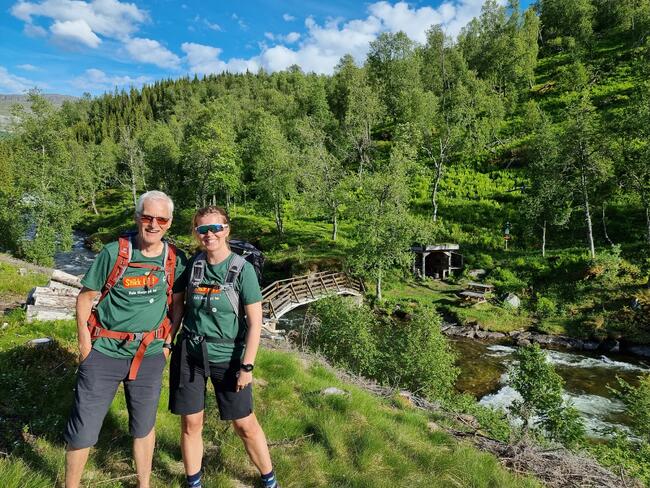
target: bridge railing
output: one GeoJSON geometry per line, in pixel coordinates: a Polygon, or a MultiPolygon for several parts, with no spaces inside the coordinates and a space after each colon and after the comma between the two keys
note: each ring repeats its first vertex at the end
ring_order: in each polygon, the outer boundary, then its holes
{"type": "Polygon", "coordinates": [[[351,277],[345,273],[328,271],[276,281],[262,290],[263,299],[262,304],[265,321],[277,319],[289,310],[332,294],[345,294],[360,295],[364,292],[363,283],[359,280],[351,277]]]}

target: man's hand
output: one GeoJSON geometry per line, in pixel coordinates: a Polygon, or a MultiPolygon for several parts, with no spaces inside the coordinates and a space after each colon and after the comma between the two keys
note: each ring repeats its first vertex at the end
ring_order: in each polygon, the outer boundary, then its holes
{"type": "Polygon", "coordinates": [[[245,388],[246,386],[252,382],[252,372],[248,372],[241,370],[238,373],[238,377],[237,381],[236,390],[238,392],[245,388]]]}
{"type": "Polygon", "coordinates": [[[92,343],[89,341],[85,341],[83,342],[79,342],[78,346],[79,348],[79,363],[83,362],[88,356],[90,353],[92,349],[92,343]]]}

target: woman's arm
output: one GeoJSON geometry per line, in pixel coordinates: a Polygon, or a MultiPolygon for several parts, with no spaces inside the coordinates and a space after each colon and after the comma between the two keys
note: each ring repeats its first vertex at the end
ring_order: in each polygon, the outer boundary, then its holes
{"type": "MultiPolygon", "coordinates": [[[[248,327],[245,344],[245,352],[242,360],[242,364],[254,364],[260,341],[262,322],[262,310],[261,301],[256,303],[245,305],[245,309],[248,327]]],[[[238,391],[252,382],[252,372],[247,372],[240,369],[237,387],[238,391]]]]}

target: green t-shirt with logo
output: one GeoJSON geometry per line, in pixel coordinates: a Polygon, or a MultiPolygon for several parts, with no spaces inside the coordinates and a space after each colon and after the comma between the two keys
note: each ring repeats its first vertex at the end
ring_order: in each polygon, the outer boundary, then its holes
{"type": "MultiPolygon", "coordinates": [[[[207,264],[203,281],[194,291],[191,296],[186,296],[184,327],[195,335],[222,338],[241,338],[240,343],[207,343],[208,358],[211,363],[220,363],[229,362],[235,359],[240,361],[244,351],[244,343],[247,329],[247,325],[243,317],[239,321],[230,302],[223,291],[214,285],[223,285],[232,259],[233,253],[227,259],[215,265],[207,264]],[[209,287],[201,285],[213,285],[209,287]]],[[[234,284],[235,288],[239,293],[240,300],[245,306],[262,301],[262,296],[254,268],[250,263],[246,262],[234,284]]],[[[200,361],[202,357],[201,343],[196,340],[188,340],[188,352],[200,361]]],[[[196,255],[188,264],[188,279],[196,255]]]]}
{"type": "MultiPolygon", "coordinates": [[[[158,327],[167,313],[166,279],[164,269],[164,252],[156,257],[145,257],[139,250],[133,248],[131,263],[154,265],[160,266],[160,270],[155,271],[145,268],[128,267],[121,278],[102,301],[96,307],[99,320],[103,327],[110,330],[128,332],[148,332],[158,327]]],[[[98,255],[81,281],[82,286],[94,290],[101,291],[117,259],[119,245],[117,241],[106,245],[98,255]]],[[[134,357],[141,341],[125,341],[101,337],[93,341],[93,348],[111,357],[121,359],[134,357]]],[[[182,251],[177,250],[177,255],[173,293],[185,291],[186,281],[185,271],[187,259],[182,251]]],[[[163,341],[161,338],[150,343],[146,350],[145,356],[161,354],[163,341]]]]}

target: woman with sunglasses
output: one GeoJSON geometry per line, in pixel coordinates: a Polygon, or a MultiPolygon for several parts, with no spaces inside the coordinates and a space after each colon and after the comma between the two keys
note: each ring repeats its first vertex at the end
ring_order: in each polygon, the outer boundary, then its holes
{"type": "Polygon", "coordinates": [[[230,228],[228,215],[221,207],[209,206],[197,211],[192,222],[193,232],[202,250],[188,262],[188,271],[192,270],[189,280],[183,325],[172,354],[170,381],[170,411],[181,416],[181,450],[187,478],[187,486],[193,488],[201,487],[203,445],[202,436],[207,378],[213,382],[221,420],[231,420],[235,431],[243,441],[247,454],[260,472],[263,488],[279,488],[273,470],[265,435],[254,414],[251,383],[256,354],[259,346],[262,321],[261,294],[255,271],[251,264],[244,261],[241,269],[233,271],[233,265],[240,258],[231,252],[228,243],[230,228]],[[236,310],[232,302],[232,291],[228,288],[233,288],[238,297],[240,309],[236,310]]]}

